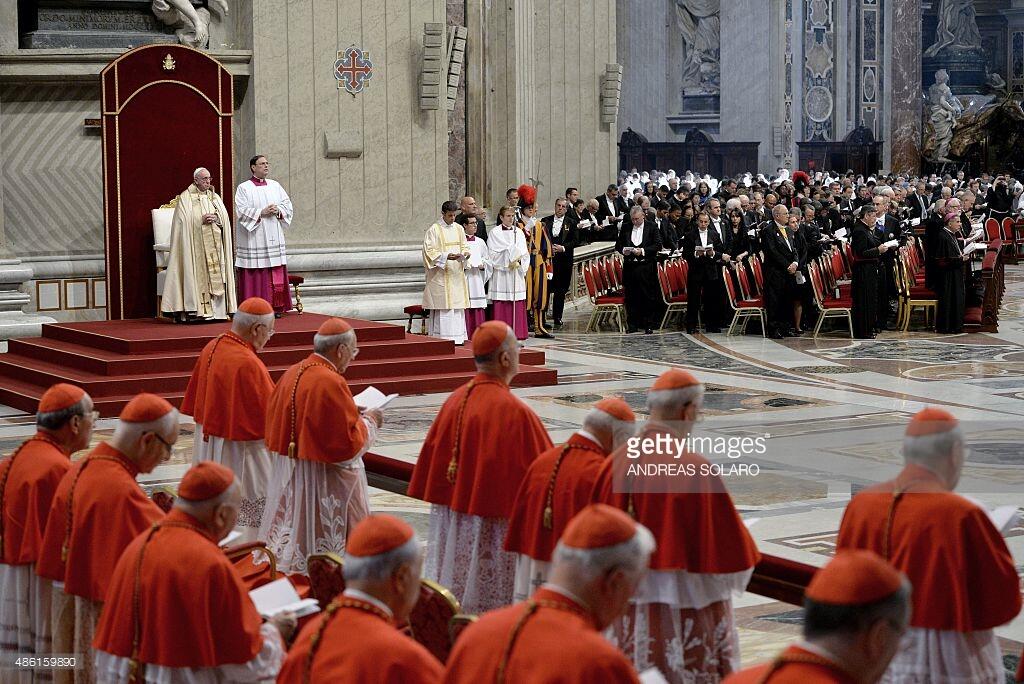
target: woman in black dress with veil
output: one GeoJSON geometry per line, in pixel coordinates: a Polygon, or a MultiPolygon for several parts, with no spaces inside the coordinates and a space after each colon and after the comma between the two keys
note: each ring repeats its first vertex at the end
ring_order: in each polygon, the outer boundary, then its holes
{"type": "Polygon", "coordinates": [[[874,329],[877,316],[878,292],[884,281],[880,272],[879,256],[887,250],[882,238],[875,230],[876,211],[872,204],[864,204],[855,211],[855,221],[851,234],[851,244],[854,257],[852,268],[851,296],[854,337],[860,339],[871,339],[875,337],[874,329]]]}

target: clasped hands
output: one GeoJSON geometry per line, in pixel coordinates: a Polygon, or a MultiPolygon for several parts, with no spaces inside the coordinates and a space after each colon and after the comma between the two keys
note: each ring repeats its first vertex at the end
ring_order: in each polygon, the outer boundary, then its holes
{"type": "Polygon", "coordinates": [[[798,268],[798,264],[797,262],[793,262],[788,266],[787,270],[789,274],[795,274],[798,268]]]}
{"type": "Polygon", "coordinates": [[[208,224],[219,223],[219,216],[215,213],[204,213],[202,216],[202,224],[208,224]]]}
{"type": "Polygon", "coordinates": [[[270,204],[261,211],[261,217],[268,217],[274,215],[280,215],[280,210],[276,204],[270,204]]]}

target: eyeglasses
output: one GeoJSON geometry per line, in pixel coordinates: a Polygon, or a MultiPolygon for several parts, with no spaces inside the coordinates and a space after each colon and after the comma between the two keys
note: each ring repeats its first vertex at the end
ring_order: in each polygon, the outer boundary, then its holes
{"type": "Polygon", "coordinates": [[[157,433],[152,431],[147,434],[152,434],[164,447],[169,455],[173,450],[173,445],[164,439],[157,433]]]}
{"type": "Polygon", "coordinates": [[[93,410],[85,414],[83,414],[83,418],[89,418],[90,422],[95,422],[100,416],[100,412],[97,410],[93,410]]]}
{"type": "Polygon", "coordinates": [[[355,346],[349,346],[345,348],[349,350],[352,360],[358,356],[359,352],[359,348],[355,346]]]}

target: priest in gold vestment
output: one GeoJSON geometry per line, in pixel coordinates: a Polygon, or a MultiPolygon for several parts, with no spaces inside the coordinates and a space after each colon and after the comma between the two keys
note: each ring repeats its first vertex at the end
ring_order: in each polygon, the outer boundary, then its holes
{"type": "Polygon", "coordinates": [[[471,253],[463,228],[454,221],[458,206],[453,201],[446,201],[441,206],[442,219],[430,227],[425,234],[423,246],[423,259],[426,272],[426,283],[423,299],[423,309],[429,311],[428,335],[452,340],[460,346],[467,338],[464,310],[469,306],[469,291],[464,266],[471,253]]]}
{"type": "Polygon", "coordinates": [[[213,189],[212,176],[206,168],[200,168],[195,171],[192,184],[175,199],[176,204],[172,223],[171,246],[166,279],[162,295],[161,312],[181,322],[192,320],[226,320],[236,309],[237,302],[234,272],[234,254],[230,219],[222,199],[213,189]]]}

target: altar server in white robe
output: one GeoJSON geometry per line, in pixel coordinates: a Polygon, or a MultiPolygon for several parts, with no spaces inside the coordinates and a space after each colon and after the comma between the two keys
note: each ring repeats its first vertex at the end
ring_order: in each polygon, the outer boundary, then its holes
{"type": "Polygon", "coordinates": [[[213,189],[212,174],[205,168],[197,168],[194,173],[192,184],[175,198],[175,208],[172,220],[171,247],[160,307],[163,314],[173,316],[180,322],[191,320],[226,320],[236,309],[236,296],[233,263],[233,248],[229,216],[221,198],[213,189]]]}
{"type": "Polygon", "coordinates": [[[493,304],[493,319],[505,322],[512,328],[517,339],[522,340],[527,338],[528,334],[526,303],[526,277],[529,267],[529,254],[525,232],[512,224],[516,212],[512,206],[504,206],[499,213],[500,225],[488,232],[488,250],[493,270],[489,285],[488,298],[493,304]]]}
{"type": "Polygon", "coordinates": [[[269,178],[270,164],[265,156],[257,155],[249,161],[253,176],[238,186],[235,196],[236,218],[235,243],[235,265],[238,269],[238,297],[243,300],[253,297],[259,297],[270,302],[278,316],[292,308],[288,279],[284,229],[290,226],[294,215],[291,200],[279,183],[269,178]]]}
{"type": "Polygon", "coordinates": [[[470,255],[470,251],[463,228],[455,222],[458,205],[452,201],[445,201],[441,207],[442,219],[431,226],[425,233],[422,252],[426,278],[422,307],[429,312],[428,325],[428,335],[451,340],[461,346],[467,339],[465,312],[469,305],[470,296],[465,271],[465,264],[470,255]]]}
{"type": "Polygon", "coordinates": [[[485,286],[492,274],[492,269],[486,240],[477,235],[478,227],[478,218],[473,214],[460,213],[456,218],[456,222],[462,226],[466,235],[466,240],[470,250],[470,255],[466,265],[466,274],[469,291],[469,305],[465,312],[467,338],[471,339],[476,328],[486,320],[487,295],[485,286]]]}

